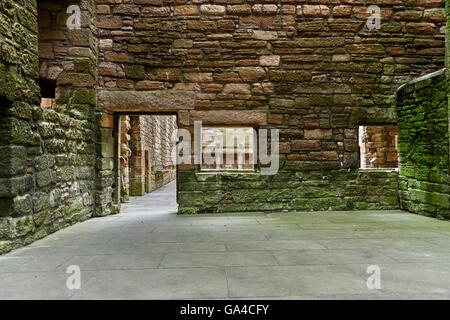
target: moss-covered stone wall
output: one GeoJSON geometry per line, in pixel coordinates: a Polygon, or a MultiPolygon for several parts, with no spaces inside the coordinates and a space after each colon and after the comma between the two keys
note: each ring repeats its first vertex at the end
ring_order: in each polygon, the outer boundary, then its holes
{"type": "MultiPolygon", "coordinates": [[[[71,31],[64,27],[66,16],[64,2],[52,2],[53,9],[62,11],[59,20],[60,35],[68,46],[77,48],[67,49],[61,59],[64,70],[58,74],[56,96],[55,102],[47,110],[40,106],[40,89],[37,82],[39,76],[38,37],[38,17],[39,7],[35,0],[1,0],[0,5],[0,179],[0,253],[29,243],[61,228],[86,219],[94,214],[95,204],[96,119],[95,114],[96,97],[94,88],[96,71],[94,37],[92,31],[94,7],[90,1],[80,1],[79,5],[83,17],[80,29],[71,31]],[[87,38],[76,37],[80,34],[87,34],[87,38]]],[[[39,2],[44,4],[48,6],[50,2],[39,2]]]]}
{"type": "Polygon", "coordinates": [[[398,139],[400,166],[399,183],[401,208],[413,212],[434,217],[450,218],[450,186],[449,163],[449,116],[447,96],[448,84],[445,73],[445,69],[418,79],[400,88],[397,94],[397,109],[399,134],[398,139]]]}

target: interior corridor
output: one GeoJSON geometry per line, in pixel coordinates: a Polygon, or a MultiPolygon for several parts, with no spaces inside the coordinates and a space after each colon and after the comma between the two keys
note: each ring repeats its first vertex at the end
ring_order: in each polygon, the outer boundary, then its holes
{"type": "Polygon", "coordinates": [[[399,299],[450,298],[450,249],[445,245],[450,239],[450,223],[399,211],[306,212],[221,214],[176,216],[175,181],[167,185],[147,195],[132,198],[117,215],[92,219],[61,230],[28,246],[0,257],[0,299],[159,299],[200,298],[347,299],[399,299]],[[381,289],[369,289],[366,283],[369,276],[367,267],[377,265],[381,272],[381,289]],[[67,273],[69,266],[80,268],[80,289],[68,289],[67,282],[72,273],[67,273]]]}

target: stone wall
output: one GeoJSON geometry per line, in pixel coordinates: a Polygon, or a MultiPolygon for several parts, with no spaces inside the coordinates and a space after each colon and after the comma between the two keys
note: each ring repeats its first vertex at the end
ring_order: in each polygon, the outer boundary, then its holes
{"type": "MultiPolygon", "coordinates": [[[[38,37],[38,8],[35,0],[17,1],[3,0],[0,4],[0,42],[1,46],[0,59],[0,164],[0,253],[31,242],[59,229],[92,216],[95,209],[95,141],[96,137],[95,104],[95,49],[90,40],[93,36],[91,30],[94,13],[91,3],[84,1],[80,4],[83,20],[80,30],[70,33],[67,29],[64,35],[67,45],[77,47],[67,51],[61,61],[62,70],[56,78],[57,92],[53,109],[41,109],[40,104],[40,89],[37,83],[39,72],[38,37]],[[88,35],[88,39],[74,37],[78,32],[88,35]]],[[[45,7],[49,2],[41,2],[45,7]]]]}
{"type": "Polygon", "coordinates": [[[130,181],[129,176],[130,172],[129,165],[129,159],[131,155],[131,150],[129,145],[131,138],[130,133],[131,125],[130,116],[120,116],[120,164],[120,198],[121,202],[125,202],[129,200],[130,192],[130,181]]]}
{"type": "Polygon", "coordinates": [[[68,61],[67,57],[69,53],[69,50],[73,50],[73,46],[78,44],[76,39],[74,39],[74,33],[70,33],[66,25],[68,16],[66,11],[71,2],[67,1],[39,1],[38,24],[38,33],[39,43],[38,47],[39,63],[39,81],[42,83],[52,84],[56,87],[56,81],[63,70],[65,65],[68,61]]]}
{"type": "Polygon", "coordinates": [[[99,0],[97,4],[100,42],[99,67],[100,105],[113,111],[178,111],[178,126],[192,130],[194,120],[202,120],[205,125],[241,125],[259,128],[275,128],[280,130],[280,171],[274,176],[251,175],[204,175],[196,165],[183,165],[178,168],[178,199],[181,212],[198,212],[232,210],[394,208],[399,206],[393,189],[370,185],[378,179],[365,179],[371,175],[385,175],[389,186],[395,185],[395,173],[359,172],[358,126],[372,124],[395,124],[395,90],[401,84],[442,67],[444,63],[444,34],[445,16],[443,0],[407,0],[381,1],[373,2],[381,7],[381,30],[368,30],[366,23],[368,16],[366,2],[357,0],[318,0],[313,3],[291,0],[248,1],[240,0],[197,1],[131,0],[126,2],[99,0]]]}
{"type": "Polygon", "coordinates": [[[436,217],[450,218],[450,186],[449,163],[449,118],[447,94],[448,85],[444,70],[435,73],[414,81],[400,88],[397,94],[398,100],[397,106],[399,134],[398,138],[400,162],[399,186],[400,190],[400,204],[403,209],[425,215],[436,217]]]}

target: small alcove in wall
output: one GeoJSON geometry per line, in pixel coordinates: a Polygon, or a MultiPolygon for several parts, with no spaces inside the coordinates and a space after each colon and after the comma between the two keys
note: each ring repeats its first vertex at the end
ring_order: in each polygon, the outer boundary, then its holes
{"type": "Polygon", "coordinates": [[[39,67],[39,76],[38,83],[41,89],[41,108],[50,109],[54,107],[57,88],[57,80],[64,69],[62,64],[67,63],[67,58],[70,45],[68,34],[68,30],[66,25],[67,9],[66,1],[57,2],[48,0],[37,0],[38,22],[38,45],[39,67]]]}

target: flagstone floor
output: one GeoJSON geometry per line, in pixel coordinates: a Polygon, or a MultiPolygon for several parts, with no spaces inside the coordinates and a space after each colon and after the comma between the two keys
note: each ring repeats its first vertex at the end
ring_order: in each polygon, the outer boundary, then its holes
{"type": "Polygon", "coordinates": [[[0,257],[0,299],[417,299],[450,299],[450,223],[399,211],[239,213],[186,216],[176,216],[175,182],[147,195],[135,198],[123,206],[120,215],[92,219],[57,232],[28,246],[0,257]],[[80,269],[80,289],[69,289],[67,283],[76,284],[76,274],[66,272],[80,269]],[[380,289],[373,288],[378,273],[372,270],[379,270],[380,289]]]}

